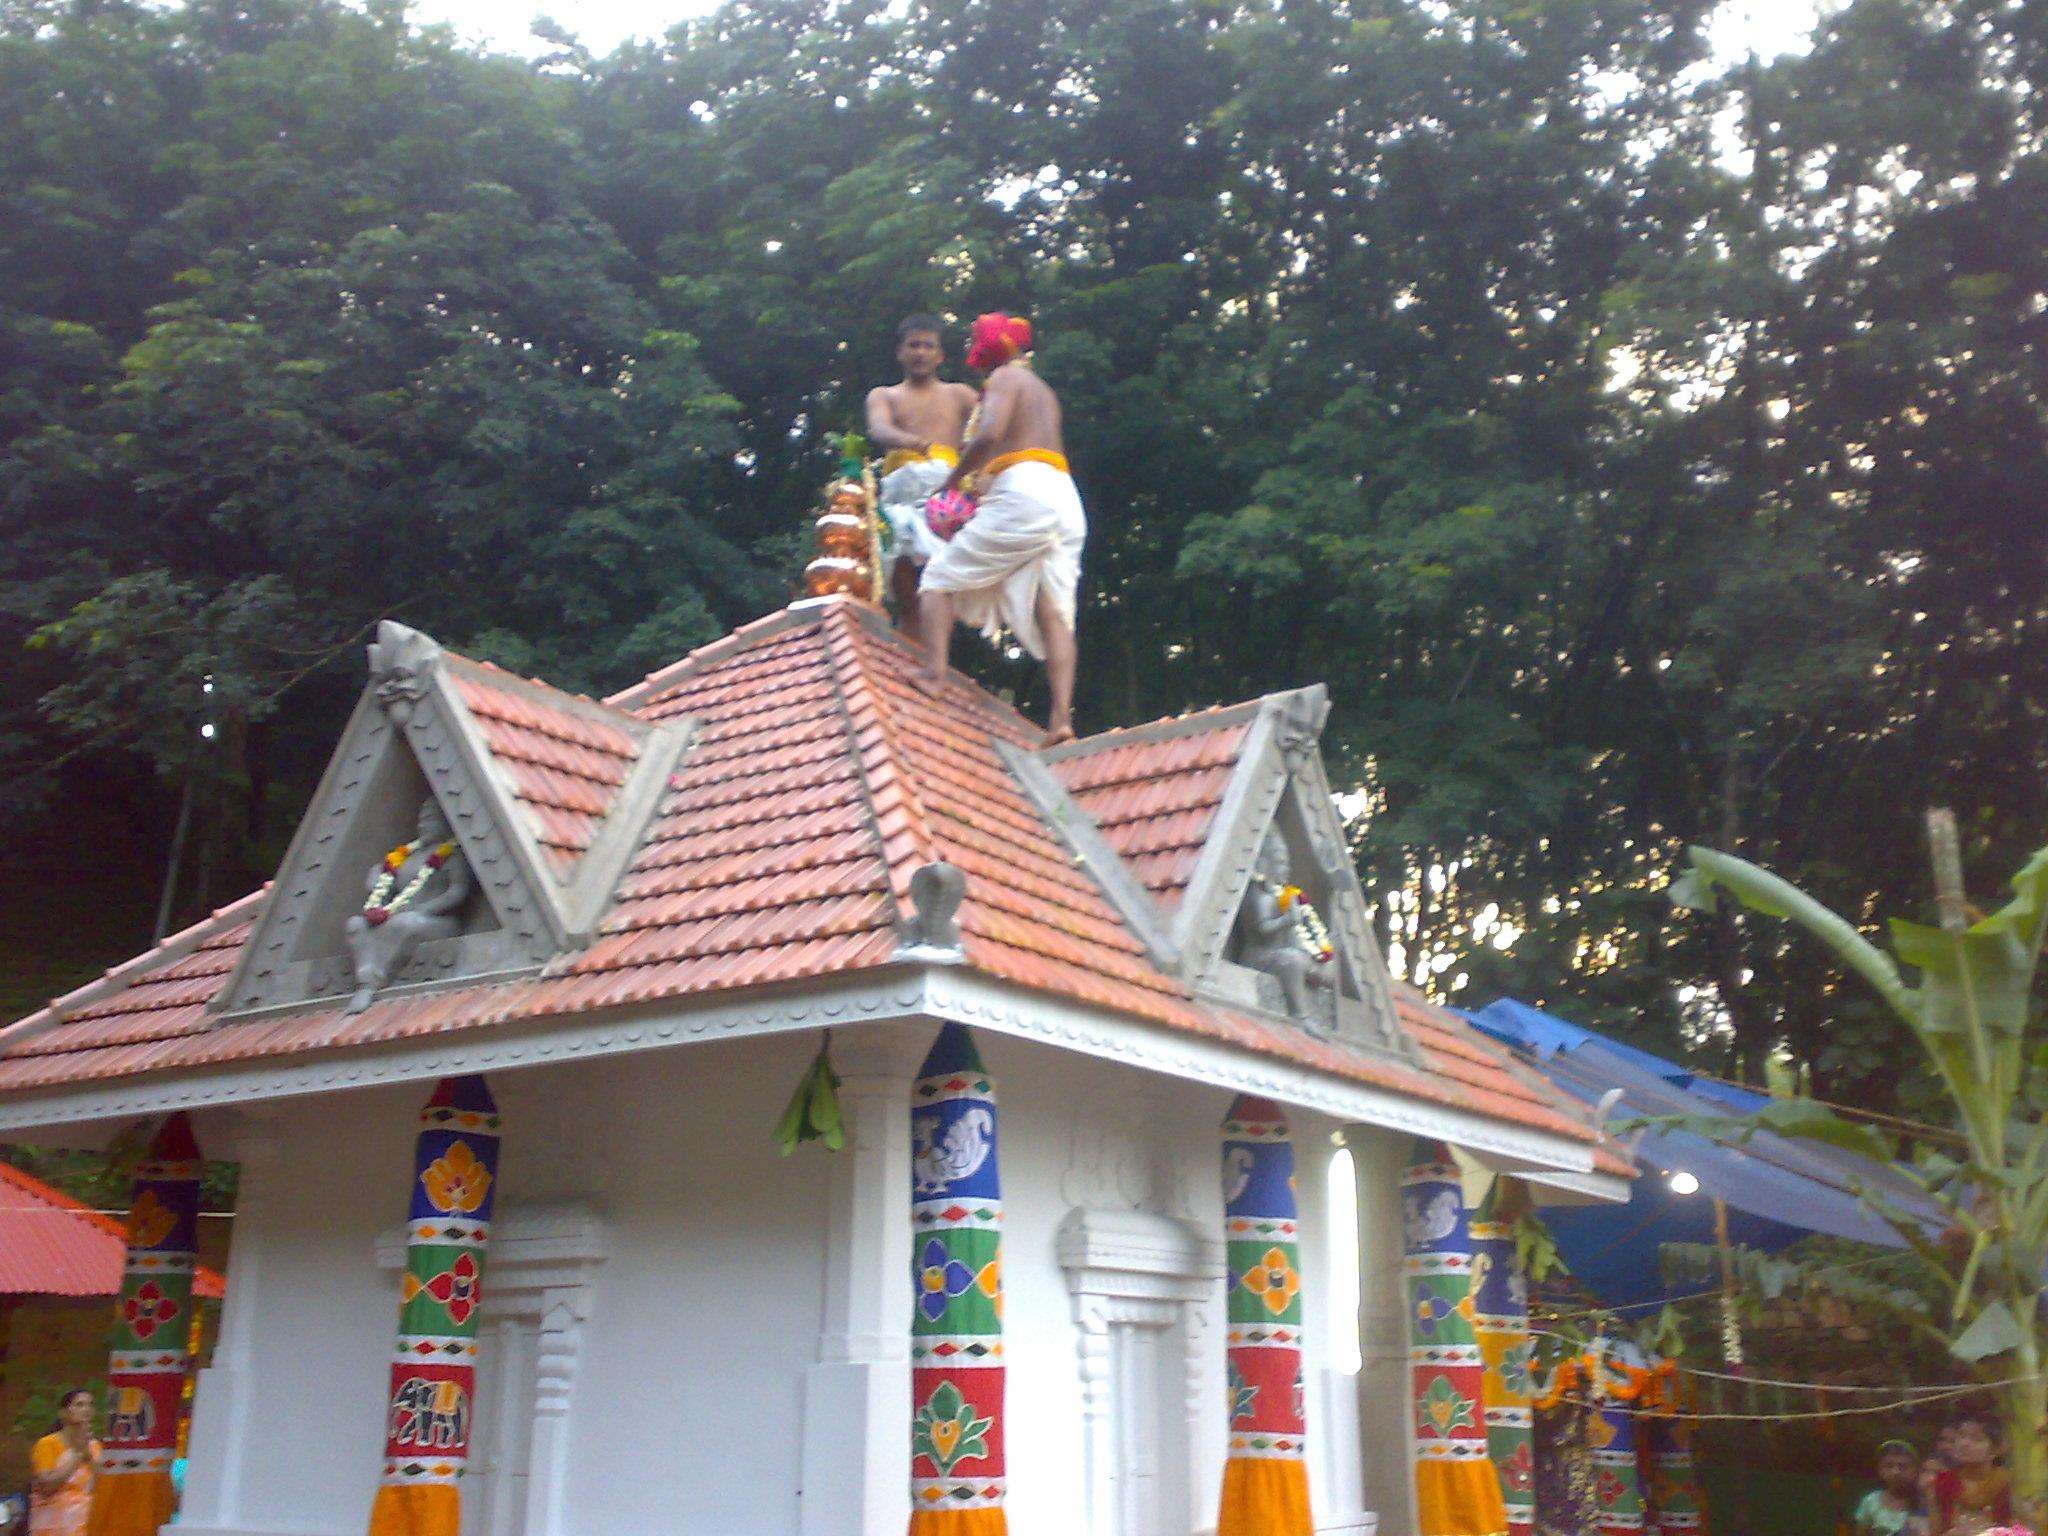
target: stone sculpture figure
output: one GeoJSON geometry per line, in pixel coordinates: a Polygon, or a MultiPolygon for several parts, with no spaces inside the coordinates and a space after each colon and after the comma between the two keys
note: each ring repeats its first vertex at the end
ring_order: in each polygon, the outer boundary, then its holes
{"type": "Polygon", "coordinates": [[[461,927],[460,910],[473,888],[470,872],[439,805],[430,794],[419,809],[414,840],[373,865],[366,883],[367,898],[363,909],[349,918],[345,929],[357,985],[346,1011],[350,1015],[365,1011],[378,992],[400,974],[423,942],[457,936],[461,927]]]}
{"type": "Polygon", "coordinates": [[[1262,846],[1242,912],[1244,940],[1239,963],[1274,976],[1280,983],[1287,1013],[1298,1020],[1308,1018],[1310,987],[1329,988],[1333,982],[1328,970],[1304,944],[1301,929],[1303,914],[1298,906],[1282,907],[1281,894],[1290,884],[1291,860],[1284,840],[1277,831],[1269,834],[1262,846]]]}

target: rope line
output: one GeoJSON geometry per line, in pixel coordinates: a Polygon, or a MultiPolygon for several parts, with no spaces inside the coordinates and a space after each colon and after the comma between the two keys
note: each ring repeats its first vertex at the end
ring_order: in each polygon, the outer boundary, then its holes
{"type": "MultiPolygon", "coordinates": [[[[1657,1410],[1646,1417],[1696,1422],[1709,1421],[1781,1422],[1826,1420],[1844,1417],[1897,1412],[1986,1390],[1985,1386],[1973,1384],[1927,1395],[1862,1406],[1831,1409],[1768,1413],[1758,1412],[1679,1412],[1657,1410]]],[[[1564,1396],[1560,1402],[1591,1409],[1601,1409],[1611,1405],[1612,1401],[1564,1396]]]]}

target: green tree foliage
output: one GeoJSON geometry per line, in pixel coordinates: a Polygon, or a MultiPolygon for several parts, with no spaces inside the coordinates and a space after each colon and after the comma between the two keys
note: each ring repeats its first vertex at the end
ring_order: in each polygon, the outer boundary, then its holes
{"type": "MultiPolygon", "coordinates": [[[[2042,300],[2048,285],[2040,7],[1852,0],[1803,55],[1724,71],[1704,57],[1705,0],[1241,0],[749,0],[600,58],[564,34],[535,62],[475,54],[388,3],[0,0],[0,646],[21,659],[0,684],[9,806],[105,792],[161,826],[188,771],[207,774],[193,846],[216,898],[265,872],[345,709],[364,626],[391,612],[464,649],[589,690],[612,687],[780,601],[799,563],[799,519],[867,388],[890,379],[893,322],[912,309],[1023,308],[1038,320],[1090,513],[1080,710],[1097,727],[1327,678],[1336,704],[1328,739],[1383,934],[1408,974],[1453,997],[1515,992],[1753,1077],[1785,1045],[1822,1090],[1910,1094],[1895,1020],[1835,986],[1814,954],[1734,919],[1678,924],[1652,889],[1688,840],[1742,849],[1864,921],[1912,877],[1897,855],[1916,805],[1966,797],[1972,859],[2010,860],[2048,823],[2042,300]]],[[[1041,685],[1026,663],[984,656],[981,674],[1028,697],[1041,685]]]]}

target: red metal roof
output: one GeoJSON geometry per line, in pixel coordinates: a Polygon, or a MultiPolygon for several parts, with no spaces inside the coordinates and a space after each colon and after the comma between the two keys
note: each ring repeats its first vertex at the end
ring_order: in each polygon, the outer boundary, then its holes
{"type": "MultiPolygon", "coordinates": [[[[530,979],[381,997],[353,1018],[320,1004],[224,1024],[208,1010],[249,930],[261,891],[0,1035],[0,1093],[304,1053],[877,969],[893,963],[913,871],[942,859],[967,875],[959,922],[968,964],[983,975],[1578,1141],[1595,1140],[1589,1125],[1465,1023],[1408,992],[1397,1009],[1427,1069],[1195,998],[1183,981],[1160,970],[998,755],[998,744],[1034,748],[1038,728],[963,679],[935,699],[917,684],[922,656],[862,605],[844,601],[776,614],[732,634],[606,703],[648,722],[694,720],[698,729],[592,942],[530,979]]],[[[1107,732],[1046,763],[1165,907],[1177,904],[1219,808],[1252,716],[1242,705],[1139,732],[1107,732]]],[[[541,822],[555,852],[572,860],[629,767],[634,741],[568,709],[466,676],[463,694],[529,805],[554,812],[541,822]]]]}
{"type": "MultiPolygon", "coordinates": [[[[7,1163],[0,1162],[0,1295],[37,1295],[75,1297],[115,1296],[119,1291],[126,1257],[126,1230],[118,1220],[101,1214],[7,1163]]],[[[195,1271],[195,1293],[209,1300],[224,1296],[224,1281],[218,1272],[201,1264],[195,1271]]]]}

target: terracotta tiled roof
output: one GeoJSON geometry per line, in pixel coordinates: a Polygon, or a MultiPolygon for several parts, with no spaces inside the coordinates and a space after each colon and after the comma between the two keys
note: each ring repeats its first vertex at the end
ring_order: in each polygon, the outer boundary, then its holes
{"type": "Polygon", "coordinates": [[[455,688],[478,725],[494,765],[558,876],[569,876],[623,788],[642,745],[629,730],[604,718],[601,706],[524,681],[488,665],[450,657],[455,688]]]}
{"type": "MultiPolygon", "coordinates": [[[[120,1221],[100,1213],[17,1168],[0,1161],[0,1295],[34,1295],[75,1297],[114,1296],[119,1291],[126,1258],[126,1232],[120,1221]]],[[[224,1281],[217,1271],[201,1264],[195,1269],[194,1290],[200,1297],[218,1300],[224,1295],[224,1281]]]]}
{"type": "MultiPolygon", "coordinates": [[[[1586,1142],[1592,1131],[1461,1020],[1408,996],[1399,1017],[1419,1046],[1419,1065],[1196,998],[1182,980],[1159,969],[1098,884],[1003,762],[999,748],[1032,749],[1038,729],[965,681],[935,699],[919,685],[920,656],[859,604],[838,602],[770,615],[610,700],[606,708],[648,723],[692,721],[697,729],[591,942],[528,979],[386,995],[352,1018],[326,1004],[223,1021],[206,1011],[248,930],[257,894],[103,981],[0,1033],[0,1092],[307,1052],[873,970],[895,963],[915,870],[941,859],[967,876],[958,919],[968,966],[1030,993],[1050,993],[1431,1101],[1586,1142]]],[[[1176,903],[1221,803],[1256,706],[1237,706],[1134,732],[1110,732],[1046,763],[1162,904],[1176,903]]],[[[634,742],[592,727],[583,708],[537,709],[532,694],[451,656],[462,672],[463,697],[528,804],[552,810],[553,847],[570,853],[621,782],[634,742]]]]}
{"type": "Polygon", "coordinates": [[[1170,721],[1170,734],[1157,734],[1168,723],[1102,733],[1081,744],[1083,750],[1051,760],[1051,771],[1094,820],[1114,849],[1168,912],[1177,907],[1193,873],[1232,776],[1252,719],[1248,706],[1238,705],[1170,721]]]}

